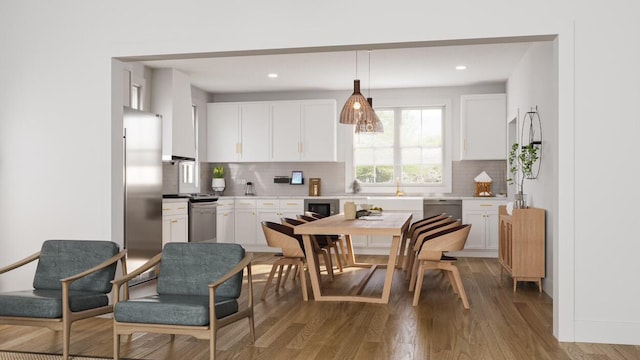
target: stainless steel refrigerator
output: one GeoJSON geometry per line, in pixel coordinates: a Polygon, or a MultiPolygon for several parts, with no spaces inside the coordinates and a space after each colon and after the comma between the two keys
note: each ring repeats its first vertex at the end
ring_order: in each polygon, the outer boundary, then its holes
{"type": "MultiPolygon", "coordinates": [[[[124,184],[124,245],[128,253],[127,267],[129,272],[134,270],[162,250],[162,116],[125,107],[123,122],[124,184]]],[[[129,284],[132,285],[155,278],[155,272],[149,272],[142,275],[129,284]]]]}

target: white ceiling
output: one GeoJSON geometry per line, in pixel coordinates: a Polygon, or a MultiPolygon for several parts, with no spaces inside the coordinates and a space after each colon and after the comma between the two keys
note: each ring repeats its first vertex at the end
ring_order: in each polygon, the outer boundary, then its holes
{"type": "Polygon", "coordinates": [[[531,42],[513,42],[508,43],[439,46],[367,50],[359,50],[257,55],[223,56],[200,58],[138,61],[152,68],[173,67],[188,74],[193,85],[212,94],[250,92],[330,90],[352,90],[356,72],[356,53],[357,57],[357,75],[360,80],[363,93],[370,87],[374,89],[424,87],[459,86],[505,81],[531,44],[531,42]],[[267,77],[267,73],[277,73],[279,78],[271,79],[267,77]],[[461,71],[454,69],[458,65],[465,65],[468,69],[461,71]]]}

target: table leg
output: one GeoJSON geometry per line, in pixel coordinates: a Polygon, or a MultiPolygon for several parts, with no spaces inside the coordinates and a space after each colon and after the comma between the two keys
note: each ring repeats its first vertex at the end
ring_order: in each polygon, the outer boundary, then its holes
{"type": "Polygon", "coordinates": [[[310,235],[303,235],[303,243],[304,243],[307,262],[312,288],[314,296],[314,299],[318,300],[321,296],[321,292],[319,270],[319,265],[315,257],[315,253],[311,237],[310,235]]]}
{"type": "Polygon", "coordinates": [[[388,303],[390,295],[391,287],[393,278],[400,240],[400,236],[393,236],[388,263],[386,271],[386,275],[382,295],[382,299],[383,303],[388,303]]]}
{"type": "Polygon", "coordinates": [[[355,256],[353,248],[352,240],[351,235],[347,234],[343,236],[345,236],[345,241],[347,245],[348,256],[347,257],[349,266],[353,266],[356,262],[355,261],[355,256]]]}

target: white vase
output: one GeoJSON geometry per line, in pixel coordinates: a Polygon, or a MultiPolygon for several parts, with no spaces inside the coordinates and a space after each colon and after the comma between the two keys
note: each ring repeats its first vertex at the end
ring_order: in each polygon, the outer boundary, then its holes
{"type": "Polygon", "coordinates": [[[226,185],[225,180],[224,178],[213,178],[211,183],[212,189],[216,195],[221,195],[225,189],[226,185]]]}

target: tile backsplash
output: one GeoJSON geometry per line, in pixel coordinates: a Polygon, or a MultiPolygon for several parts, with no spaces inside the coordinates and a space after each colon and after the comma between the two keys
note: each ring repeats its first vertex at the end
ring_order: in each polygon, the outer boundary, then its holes
{"type": "MultiPolygon", "coordinates": [[[[272,163],[223,163],[225,170],[226,188],[223,195],[244,195],[245,185],[240,181],[253,182],[256,195],[291,196],[305,196],[309,194],[308,185],[309,178],[321,178],[321,195],[335,195],[345,193],[345,167],[344,162],[315,162],[311,163],[299,162],[276,162],[272,163]],[[303,171],[304,185],[294,185],[274,183],[274,176],[291,176],[291,171],[303,171]]],[[[507,192],[507,165],[505,160],[467,160],[465,161],[454,161],[452,165],[452,195],[461,196],[473,196],[475,192],[475,185],[474,178],[484,170],[492,179],[492,190],[494,194],[507,192]]],[[[200,190],[203,194],[212,192],[211,185],[213,164],[202,162],[200,177],[201,183],[200,190]]]]}

